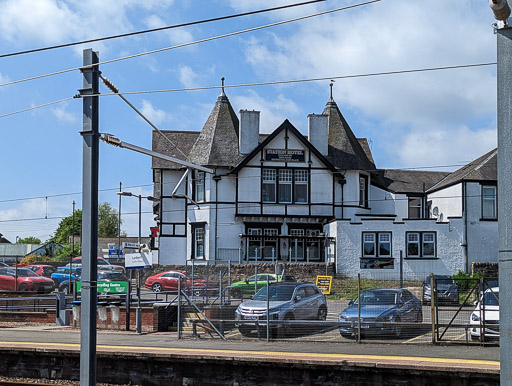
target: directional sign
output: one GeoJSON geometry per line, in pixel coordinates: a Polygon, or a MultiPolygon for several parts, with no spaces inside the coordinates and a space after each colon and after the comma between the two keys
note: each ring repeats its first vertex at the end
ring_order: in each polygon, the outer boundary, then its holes
{"type": "Polygon", "coordinates": [[[143,252],[141,253],[133,253],[125,255],[125,269],[135,269],[152,268],[152,257],[150,253],[143,252]]]}
{"type": "Polygon", "coordinates": [[[127,249],[137,249],[139,248],[139,244],[138,243],[124,242],[122,244],[122,248],[127,249]]]}

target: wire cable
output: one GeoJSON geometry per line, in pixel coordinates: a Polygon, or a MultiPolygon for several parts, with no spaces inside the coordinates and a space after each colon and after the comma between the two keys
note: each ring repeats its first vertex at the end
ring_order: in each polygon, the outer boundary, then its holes
{"type": "Polygon", "coordinates": [[[236,18],[279,10],[328,1],[326,0],[313,0],[305,2],[290,4],[281,6],[235,14],[185,23],[178,24],[155,28],[108,36],[99,38],[91,39],[68,43],[21,51],[0,55],[0,58],[2,58],[56,49],[95,42],[120,38],[155,32],[172,29],[179,28],[201,24],[236,18]]]}
{"type": "MultiPolygon", "coordinates": [[[[497,65],[497,62],[486,62],[486,63],[433,67],[420,69],[400,70],[394,71],[359,74],[325,77],[290,80],[250,83],[246,83],[233,85],[215,86],[206,86],[190,88],[169,89],[155,90],[123,92],[122,94],[127,95],[176,92],[193,91],[199,91],[215,89],[230,88],[252,87],[272,85],[302,83],[338,79],[346,79],[364,77],[391,75],[422,72],[468,68],[497,65]]],[[[21,110],[1,115],[0,118],[2,118],[27,111],[43,107],[68,100],[73,98],[78,99],[85,97],[77,93],[75,96],[21,110]]],[[[105,96],[119,95],[115,93],[105,93],[103,94],[98,94],[86,95],[86,97],[105,96]]]]}
{"type": "Polygon", "coordinates": [[[299,17],[242,30],[237,31],[208,38],[200,39],[195,41],[162,48],[122,57],[101,62],[94,64],[71,68],[46,74],[39,75],[3,83],[0,83],[0,87],[2,87],[15,84],[70,72],[77,70],[82,70],[102,65],[113,63],[120,61],[157,53],[201,43],[238,35],[281,25],[333,13],[382,1],[383,0],[372,0],[365,2],[343,7],[299,17]]]}

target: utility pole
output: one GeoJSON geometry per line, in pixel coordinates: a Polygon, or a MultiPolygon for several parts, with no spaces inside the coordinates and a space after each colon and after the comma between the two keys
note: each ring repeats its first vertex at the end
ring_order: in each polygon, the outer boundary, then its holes
{"type": "Polygon", "coordinates": [[[512,380],[512,247],[512,198],[510,194],[512,187],[512,182],[510,178],[510,169],[512,165],[512,29],[506,24],[511,12],[510,6],[506,0],[490,0],[489,4],[494,13],[495,17],[503,26],[496,25],[497,41],[497,112],[498,134],[498,245],[500,301],[500,381],[501,385],[512,385],[512,380]]]}
{"type": "Polygon", "coordinates": [[[79,90],[83,103],[83,130],[81,134],[83,138],[83,168],[82,201],[83,212],[82,223],[82,277],[81,300],[81,335],[80,358],[80,386],[91,386],[96,385],[96,352],[97,276],[97,259],[98,243],[97,239],[98,223],[98,193],[99,147],[99,96],[90,96],[99,94],[99,69],[97,65],[99,61],[98,52],[94,52],[90,49],[85,49],[83,53],[83,62],[84,66],[81,70],[83,77],[83,89],[79,90]]]}

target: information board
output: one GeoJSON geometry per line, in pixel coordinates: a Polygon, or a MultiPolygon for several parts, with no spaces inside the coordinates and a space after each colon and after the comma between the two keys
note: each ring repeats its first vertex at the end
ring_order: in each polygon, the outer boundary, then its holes
{"type": "Polygon", "coordinates": [[[316,278],[316,283],[317,287],[321,290],[323,294],[331,294],[332,276],[326,276],[318,275],[316,278]]]}
{"type": "Polygon", "coordinates": [[[265,154],[265,161],[291,162],[305,162],[305,154],[304,150],[280,149],[266,149],[265,154]]]}
{"type": "MultiPolygon", "coordinates": [[[[97,293],[126,293],[128,287],[127,282],[123,281],[106,282],[100,281],[97,284],[97,293]]],[[[77,281],[76,286],[77,292],[81,292],[82,281],[77,281]]]]}

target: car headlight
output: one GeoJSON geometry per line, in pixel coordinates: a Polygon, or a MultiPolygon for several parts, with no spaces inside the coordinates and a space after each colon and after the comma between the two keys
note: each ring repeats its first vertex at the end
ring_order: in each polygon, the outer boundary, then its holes
{"type": "Polygon", "coordinates": [[[471,319],[473,321],[480,321],[480,317],[477,314],[473,313],[472,312],[471,319]]]}
{"type": "Polygon", "coordinates": [[[239,305],[235,312],[235,313],[240,314],[241,314],[241,305],[239,305]]]}
{"type": "Polygon", "coordinates": [[[387,315],[382,315],[378,317],[377,318],[378,321],[383,322],[389,322],[393,321],[394,317],[394,315],[392,314],[385,314],[387,315]]]}
{"type": "Polygon", "coordinates": [[[349,318],[347,316],[340,314],[339,319],[340,322],[344,322],[349,320],[349,318]]]}

